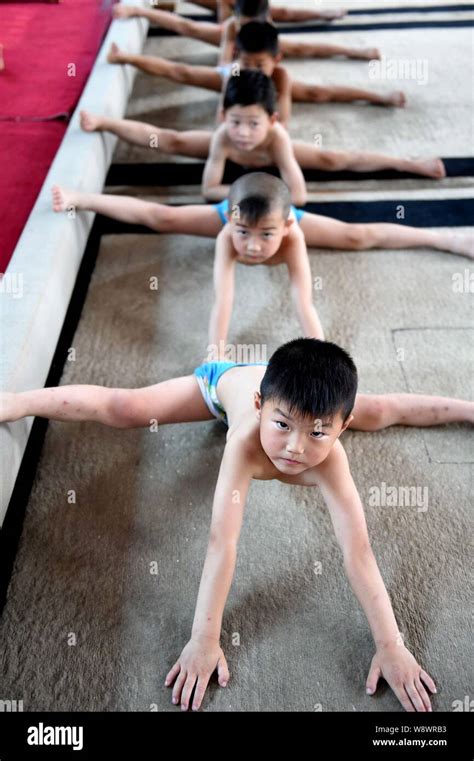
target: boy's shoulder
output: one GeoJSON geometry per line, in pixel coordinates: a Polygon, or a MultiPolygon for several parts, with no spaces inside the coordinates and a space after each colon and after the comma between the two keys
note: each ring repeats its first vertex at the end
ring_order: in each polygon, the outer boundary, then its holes
{"type": "Polygon", "coordinates": [[[212,135],[209,154],[209,158],[217,153],[221,154],[227,151],[227,150],[232,145],[228,133],[226,123],[223,122],[218,125],[212,135]]]}
{"type": "Polygon", "coordinates": [[[292,146],[292,141],[287,129],[283,126],[281,122],[275,121],[271,126],[269,132],[270,136],[274,142],[280,145],[284,143],[292,146]]]}
{"type": "Polygon", "coordinates": [[[232,15],[223,22],[222,27],[223,32],[228,36],[232,35],[232,37],[236,37],[237,33],[236,16],[232,15]]]}
{"type": "Polygon", "coordinates": [[[281,89],[282,87],[291,83],[291,77],[288,71],[283,65],[277,64],[274,69],[272,74],[272,78],[277,89],[281,89]]]}
{"type": "Polygon", "coordinates": [[[270,479],[274,476],[270,471],[268,458],[265,454],[260,441],[258,421],[247,413],[241,418],[236,420],[234,424],[230,426],[226,436],[226,449],[241,461],[247,465],[252,478],[257,480],[270,479]]]}
{"type": "Polygon", "coordinates": [[[347,455],[342,443],[338,438],[334,443],[325,459],[317,468],[318,484],[321,485],[324,483],[332,486],[336,488],[341,485],[349,471],[349,464],[347,455]]]}
{"type": "Polygon", "coordinates": [[[227,244],[232,245],[231,226],[230,222],[226,222],[226,223],[219,232],[217,236],[216,235],[216,239],[227,244]]]}
{"type": "Polygon", "coordinates": [[[296,220],[293,220],[293,223],[290,228],[287,235],[281,241],[280,246],[276,255],[279,261],[274,263],[291,263],[297,254],[302,256],[307,257],[307,248],[304,234],[296,220]]]}

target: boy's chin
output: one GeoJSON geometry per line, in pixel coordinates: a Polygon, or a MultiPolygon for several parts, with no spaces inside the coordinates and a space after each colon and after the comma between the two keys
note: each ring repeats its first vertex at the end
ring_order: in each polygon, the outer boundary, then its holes
{"type": "Polygon", "coordinates": [[[309,465],[289,462],[282,458],[272,458],[272,462],[279,472],[286,474],[299,474],[309,469],[309,465]]]}

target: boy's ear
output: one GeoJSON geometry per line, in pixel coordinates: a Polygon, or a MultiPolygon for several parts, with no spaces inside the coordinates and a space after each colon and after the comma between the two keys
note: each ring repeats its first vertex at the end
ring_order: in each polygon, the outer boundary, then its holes
{"type": "Polygon", "coordinates": [[[254,404],[256,413],[256,417],[259,421],[261,418],[261,413],[262,409],[261,398],[260,392],[256,391],[255,393],[254,391],[254,404]]]}
{"type": "Polygon", "coordinates": [[[270,117],[270,122],[272,125],[279,121],[279,115],[278,111],[275,111],[270,117]]]}
{"type": "Polygon", "coordinates": [[[338,438],[347,428],[354,418],[354,415],[351,414],[343,425],[339,434],[338,433],[338,438]]]}
{"type": "Polygon", "coordinates": [[[219,107],[217,112],[217,116],[219,123],[223,123],[225,120],[225,111],[222,105],[221,107],[219,107]]]}
{"type": "Polygon", "coordinates": [[[274,57],[274,60],[276,64],[280,63],[282,61],[283,57],[283,56],[282,52],[278,52],[274,57]]]}

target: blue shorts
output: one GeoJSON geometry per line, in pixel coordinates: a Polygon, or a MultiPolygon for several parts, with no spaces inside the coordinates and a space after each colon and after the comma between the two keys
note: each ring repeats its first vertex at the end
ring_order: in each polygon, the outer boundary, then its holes
{"type": "Polygon", "coordinates": [[[262,365],[268,365],[268,362],[244,363],[239,363],[223,361],[212,361],[214,362],[204,363],[194,370],[194,375],[198,382],[202,395],[207,406],[210,411],[216,418],[222,420],[227,426],[227,418],[226,413],[217,396],[217,385],[220,378],[227,370],[239,366],[262,365]]]}
{"type": "MultiPolygon", "coordinates": [[[[225,216],[228,211],[228,199],[214,205],[221,221],[223,225],[227,224],[228,220],[226,216],[225,216]]],[[[298,223],[299,224],[305,212],[302,210],[297,208],[292,205],[291,210],[294,214],[298,223]]]]}
{"type": "Polygon", "coordinates": [[[216,71],[220,74],[223,79],[230,77],[232,70],[233,64],[231,63],[227,63],[229,64],[219,65],[215,67],[216,71]]]}

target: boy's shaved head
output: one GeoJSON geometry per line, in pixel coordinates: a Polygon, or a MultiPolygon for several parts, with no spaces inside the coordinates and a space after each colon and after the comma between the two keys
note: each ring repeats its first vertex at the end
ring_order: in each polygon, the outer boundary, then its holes
{"type": "Polygon", "coordinates": [[[236,44],[237,50],[248,54],[267,53],[273,57],[277,56],[279,52],[278,32],[272,24],[265,22],[252,21],[243,25],[238,33],[236,39],[236,44]]]}
{"type": "Polygon", "coordinates": [[[279,209],[284,220],[288,218],[291,206],[291,198],[289,190],[285,183],[280,179],[264,172],[253,172],[243,176],[232,184],[229,195],[229,213],[234,221],[242,220],[251,225],[255,224],[272,211],[279,209]]]}
{"type": "Polygon", "coordinates": [[[236,0],[235,7],[235,14],[239,16],[244,16],[248,18],[262,17],[266,17],[269,11],[269,4],[268,0],[236,0]]]}
{"type": "Polygon", "coordinates": [[[354,406],[358,382],[356,366],[348,353],[335,344],[311,338],[300,338],[283,345],[273,354],[261,383],[260,391],[262,404],[270,399],[287,404],[290,414],[295,413],[315,419],[332,418],[339,412],[345,423],[354,406]]]}

